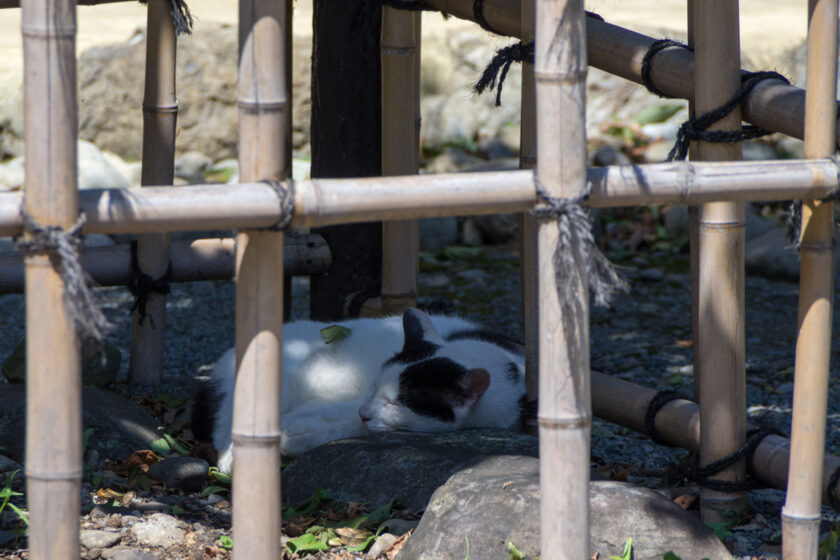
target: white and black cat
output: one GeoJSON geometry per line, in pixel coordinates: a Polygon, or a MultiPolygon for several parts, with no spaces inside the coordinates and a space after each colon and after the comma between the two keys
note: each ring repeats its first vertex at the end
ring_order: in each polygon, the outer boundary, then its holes
{"type": "MultiPolygon", "coordinates": [[[[348,320],[341,324],[351,330],[349,337],[328,344],[320,333],[326,324],[307,321],[288,323],[283,329],[282,450],[283,454],[296,455],[329,441],[389,430],[440,431],[469,427],[519,428],[521,408],[525,393],[524,362],[520,346],[460,318],[428,315],[411,308],[400,317],[348,320]]],[[[214,366],[209,380],[199,393],[193,412],[193,431],[199,441],[211,441],[219,453],[218,468],[229,473],[233,464],[231,437],[234,381],[234,353],[231,348],[214,366]]]]}

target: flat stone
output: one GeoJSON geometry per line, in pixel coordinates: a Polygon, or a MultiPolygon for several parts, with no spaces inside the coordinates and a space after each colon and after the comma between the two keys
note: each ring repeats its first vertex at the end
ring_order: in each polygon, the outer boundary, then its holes
{"type": "Polygon", "coordinates": [[[3,455],[0,455],[0,473],[5,473],[10,472],[16,470],[22,469],[22,465],[19,464],[13,460],[3,455]]]}
{"type": "Polygon", "coordinates": [[[197,491],[207,478],[209,466],[205,460],[193,457],[172,456],[152,465],[148,472],[149,475],[162,481],[169,488],[179,488],[185,491],[197,491]]]}
{"type": "Polygon", "coordinates": [[[114,547],[116,548],[106,549],[102,551],[101,556],[104,560],[159,560],[156,555],[133,548],[127,547],[114,547]]]}
{"type": "MultiPolygon", "coordinates": [[[[540,513],[539,460],[528,457],[497,456],[485,458],[482,462],[456,473],[434,495],[418,527],[400,553],[399,560],[462,560],[468,551],[465,539],[469,538],[469,557],[490,560],[509,560],[508,542],[527,556],[535,559],[540,553],[540,513]]],[[[632,538],[635,560],[660,560],[669,549],[682,558],[708,558],[712,560],[731,560],[730,554],[709,528],[670,500],[653,490],[611,481],[592,481],[590,485],[590,554],[605,558],[621,553],[628,538],[632,538]]]]}
{"type": "Polygon", "coordinates": [[[331,442],[295,458],[283,471],[283,497],[291,503],[300,503],[308,499],[320,484],[336,498],[345,501],[368,502],[373,509],[398,499],[410,510],[420,510],[425,508],[433,492],[455,472],[481,461],[489,456],[498,454],[537,456],[537,440],[533,436],[500,429],[470,429],[438,433],[394,432],[378,433],[363,437],[331,442]]]}
{"type": "Polygon", "coordinates": [[[119,533],[99,530],[80,530],[80,541],[81,545],[88,549],[99,548],[108,548],[113,546],[121,540],[121,536],[119,533]]]}
{"type": "MultiPolygon", "coordinates": [[[[82,390],[83,400],[83,422],[85,428],[95,428],[88,441],[89,450],[96,449],[100,456],[106,458],[124,458],[137,449],[148,449],[152,442],[159,438],[157,431],[158,422],[140,406],[118,395],[102,391],[93,387],[84,386],[82,390]]],[[[21,384],[0,385],[0,446],[6,447],[4,453],[11,459],[21,462],[24,454],[25,386],[21,384]]]]}
{"type": "Polygon", "coordinates": [[[184,530],[180,528],[178,520],[171,516],[161,513],[157,513],[150,516],[143,521],[135,524],[131,528],[131,534],[137,539],[138,543],[144,546],[168,548],[170,546],[183,543],[186,534],[184,530]]]}

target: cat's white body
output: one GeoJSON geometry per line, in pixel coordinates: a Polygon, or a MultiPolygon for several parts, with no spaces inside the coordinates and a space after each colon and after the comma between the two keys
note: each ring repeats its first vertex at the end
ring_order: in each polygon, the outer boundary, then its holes
{"type": "MultiPolygon", "coordinates": [[[[430,343],[434,350],[433,355],[394,356],[409,347],[406,319],[398,316],[379,319],[358,319],[341,322],[352,331],[349,337],[328,344],[320,332],[327,324],[308,321],[289,323],[283,329],[282,453],[295,455],[330,441],[363,435],[369,432],[390,430],[437,431],[472,426],[515,428],[519,420],[519,399],[524,393],[524,361],[521,355],[486,341],[466,338],[450,341],[444,340],[452,333],[477,330],[476,325],[459,317],[427,316],[411,309],[414,329],[422,328],[422,344],[430,343]],[[406,402],[424,411],[429,397],[438,388],[414,387],[429,375],[438,376],[440,366],[427,375],[426,370],[437,365],[453,367],[451,362],[457,363],[460,394],[453,402],[451,414],[445,410],[430,413],[451,417],[444,420],[413,411],[406,402]],[[403,392],[415,392],[411,398],[403,392]]],[[[218,466],[222,471],[231,472],[233,464],[231,437],[235,378],[232,348],[212,368],[210,386],[217,401],[212,433],[213,444],[219,452],[218,466]]]]}

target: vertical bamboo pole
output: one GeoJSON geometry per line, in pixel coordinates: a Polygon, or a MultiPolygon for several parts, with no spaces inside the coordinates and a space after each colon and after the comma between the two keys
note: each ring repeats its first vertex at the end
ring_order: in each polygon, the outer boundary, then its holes
{"type": "MultiPolygon", "coordinates": [[[[236,347],[237,377],[235,386],[233,431],[234,455],[233,522],[234,558],[241,560],[281,558],[280,441],[283,292],[283,235],[281,231],[240,231],[237,240],[236,347]]],[[[291,131],[288,125],[291,95],[287,69],[290,62],[291,1],[239,0],[239,95],[240,118],[239,155],[241,180],[279,179],[290,176],[291,158],[291,131]]]]}
{"type": "MultiPolygon", "coordinates": [[[[786,501],[782,512],[783,530],[783,557],[787,560],[811,559],[818,555],[823,458],[830,358],[834,287],[834,203],[803,200],[800,245],[801,271],[798,323],[799,327],[796,351],[790,462],[786,501]]],[[[837,30],[838,0],[809,0],[805,146],[805,155],[809,158],[827,157],[835,153],[837,30]]]]}
{"type": "MultiPolygon", "coordinates": [[[[419,139],[416,124],[419,113],[419,76],[420,12],[401,10],[383,6],[381,42],[382,102],[382,176],[416,174],[419,169],[419,139]]],[[[383,222],[382,239],[383,246],[382,267],[382,313],[386,315],[397,314],[416,305],[419,243],[419,229],[417,220],[383,222]]]]}
{"type": "MultiPolygon", "coordinates": [[[[173,182],[176,120],[178,111],[175,87],[176,37],[168,0],[151,0],[148,4],[145,86],[143,108],[144,123],[141,185],[169,185],[173,182]]],[[[145,385],[160,383],[162,374],[165,328],[165,295],[154,292],[149,295],[146,305],[146,318],[141,317],[139,308],[134,311],[132,319],[132,335],[129,374],[129,383],[145,385]]],[[[169,266],[169,234],[140,234],[137,241],[137,260],[139,270],[155,279],[165,276],[169,266]]]]}
{"type": "MultiPolygon", "coordinates": [[[[540,522],[542,559],[589,559],[589,475],[591,408],[589,374],[588,287],[581,274],[571,270],[563,288],[569,296],[560,300],[553,262],[559,229],[554,221],[540,221],[538,225],[539,317],[539,430],[541,499],[540,522]]],[[[585,78],[587,70],[583,0],[538,0],[536,4],[536,32],[535,57],[536,109],[541,118],[537,127],[537,180],[551,196],[575,198],[584,190],[586,177],[585,108],[585,78]]]]}
{"type": "MultiPolygon", "coordinates": [[[[537,256],[537,225],[533,217],[528,213],[522,213],[520,221],[520,265],[523,305],[525,345],[527,398],[529,402],[537,400],[539,375],[538,367],[539,359],[538,343],[539,339],[539,302],[537,256]]],[[[534,168],[536,164],[536,125],[534,71],[534,64],[524,60],[521,64],[522,70],[520,156],[520,169],[534,168]]],[[[534,0],[521,0],[521,14],[522,44],[534,41],[535,14],[534,0]]],[[[526,426],[529,431],[533,428],[526,426]]]]}
{"type": "MultiPolygon", "coordinates": [[[[699,368],[696,362],[698,354],[699,318],[699,259],[698,255],[699,229],[698,217],[699,209],[697,205],[689,205],[687,209],[689,233],[690,266],[691,284],[692,310],[692,341],[694,373],[693,378],[693,399],[696,401],[700,392],[699,383],[699,368]]],[[[693,50],[695,46],[694,36],[695,32],[694,19],[694,0],[687,0],[687,46],[693,50]]],[[[689,99],[688,104],[689,115],[696,115],[696,109],[694,99],[689,99]]],[[[697,146],[696,142],[692,141],[690,145],[689,154],[696,154],[697,146]]]]}
{"type": "MultiPolygon", "coordinates": [[[[737,450],[745,440],[746,422],[744,311],[744,260],[745,228],[743,203],[711,203],[700,206],[698,213],[698,328],[695,361],[701,424],[700,463],[708,464],[737,450]]],[[[695,79],[695,108],[699,115],[720,106],[740,87],[739,26],[738,0],[708,0],[694,3],[695,79]]],[[[746,493],[726,493],[703,488],[701,492],[701,515],[705,522],[724,521],[723,510],[740,511],[746,506],[746,493]]],[[[717,144],[697,142],[693,160],[741,160],[741,143],[717,144]]],[[[713,477],[720,480],[743,481],[747,473],[744,460],[713,477]]],[[[737,109],[710,128],[721,130],[740,130],[741,110],[737,109]]]]}
{"type": "MultiPolygon", "coordinates": [[[[30,518],[30,558],[36,560],[77,558],[79,549],[78,527],[82,468],[81,445],[82,422],[81,405],[81,363],[79,338],[65,306],[66,289],[55,263],[46,252],[27,256],[25,260],[26,280],[27,371],[26,450],[27,498],[30,518]]],[[[40,225],[70,228],[78,216],[77,167],[77,116],[75,48],[76,20],[74,0],[32,0],[22,3],[22,17],[24,68],[24,120],[26,133],[25,184],[24,208],[40,225]]]]}

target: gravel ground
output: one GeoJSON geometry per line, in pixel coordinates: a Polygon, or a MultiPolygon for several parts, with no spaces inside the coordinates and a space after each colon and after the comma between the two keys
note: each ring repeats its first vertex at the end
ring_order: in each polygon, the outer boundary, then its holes
{"type": "MultiPolygon", "coordinates": [[[[593,308],[591,328],[593,368],[653,389],[676,388],[690,393],[692,382],[692,352],[690,346],[690,294],[686,255],[639,254],[621,268],[630,285],[630,293],[617,295],[610,308],[593,308]]],[[[445,251],[421,256],[421,304],[448,309],[480,321],[515,338],[522,339],[518,256],[507,247],[493,249],[445,251]]],[[[787,282],[747,277],[747,395],[750,417],[767,420],[783,433],[788,434],[796,321],[797,285],[787,282]]],[[[163,390],[172,395],[188,396],[194,391],[195,378],[233,342],[234,287],[231,282],[206,282],[174,286],[168,301],[167,348],[163,390]]],[[[155,490],[133,496],[139,509],[155,510],[149,503],[163,504],[157,509],[172,512],[172,503],[181,504],[180,524],[189,537],[183,547],[167,551],[166,557],[225,557],[229,553],[219,546],[219,537],[229,534],[229,503],[217,497],[200,498],[195,494],[162,493],[155,490]]],[[[678,462],[686,452],[662,447],[620,427],[596,419],[593,428],[593,464],[614,471],[631,468],[629,480],[651,486],[660,485],[660,479],[641,475],[678,462]]],[[[737,555],[747,558],[764,554],[767,558],[778,556],[779,515],[784,496],[779,490],[750,491],[750,516],[734,523],[725,541],[737,555]]],[[[130,297],[124,289],[101,289],[100,293],[107,315],[119,327],[111,339],[123,352],[122,379],[127,373],[130,297]]],[[[0,296],[0,359],[7,357],[23,338],[24,306],[21,295],[0,296]]],[[[100,508],[82,520],[87,529],[109,528],[129,534],[139,511],[140,517],[150,512],[138,510],[118,517],[100,508]]],[[[840,446],[838,384],[830,384],[827,450],[835,454],[840,446]]],[[[293,282],[294,317],[305,317],[308,280],[300,277],[293,282]]],[[[83,491],[83,503],[91,505],[97,488],[87,482],[83,491]]],[[[26,551],[7,548],[0,557],[26,558],[26,551]]],[[[825,525],[838,519],[834,512],[824,508],[825,525]]],[[[136,541],[126,536],[122,544],[138,550],[136,541]]],[[[837,363],[834,359],[832,378],[838,376],[837,363]]],[[[831,349],[834,356],[840,349],[836,341],[831,349]]]]}

